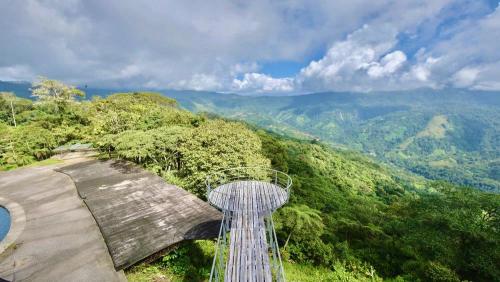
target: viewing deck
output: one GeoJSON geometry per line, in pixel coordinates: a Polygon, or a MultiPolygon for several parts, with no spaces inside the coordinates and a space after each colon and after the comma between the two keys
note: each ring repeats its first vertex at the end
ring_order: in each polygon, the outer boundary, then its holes
{"type": "Polygon", "coordinates": [[[218,180],[214,181],[207,180],[207,198],[210,203],[224,212],[224,219],[222,220],[218,243],[218,249],[215,257],[211,276],[211,280],[220,281],[285,281],[271,215],[273,211],[285,204],[288,200],[291,180],[286,174],[273,170],[258,168],[239,168],[231,170],[226,170],[218,180]],[[216,188],[212,189],[210,183],[217,184],[216,188]],[[226,235],[229,230],[229,239],[226,235]],[[271,250],[272,259],[269,255],[271,250]],[[256,178],[260,180],[250,180],[256,178]]]}
{"type": "Polygon", "coordinates": [[[288,201],[288,194],[286,190],[277,185],[271,183],[260,181],[249,180],[247,181],[237,181],[222,185],[210,191],[208,198],[209,202],[221,210],[235,212],[246,211],[258,213],[262,215],[273,211],[280,207],[288,201]]]}

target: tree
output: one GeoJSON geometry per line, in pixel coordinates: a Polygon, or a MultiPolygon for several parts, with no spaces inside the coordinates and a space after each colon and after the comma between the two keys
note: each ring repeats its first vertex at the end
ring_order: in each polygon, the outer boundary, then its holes
{"type": "Polygon", "coordinates": [[[182,162],[181,157],[179,150],[180,145],[184,136],[188,134],[192,129],[187,127],[175,126],[168,127],[162,127],[157,129],[149,130],[150,134],[154,137],[155,154],[155,158],[156,163],[160,165],[164,171],[170,171],[171,169],[180,170],[182,162]]]}
{"type": "Polygon", "coordinates": [[[12,119],[15,128],[16,127],[17,127],[16,119],[15,118],[14,102],[16,98],[16,96],[11,92],[0,92],[0,98],[9,104],[10,104],[10,108],[12,119]]]}
{"type": "Polygon", "coordinates": [[[191,126],[196,120],[195,116],[189,112],[178,109],[175,100],[161,96],[162,94],[143,92],[137,93],[119,93],[111,95],[105,99],[95,98],[91,104],[92,118],[94,133],[98,135],[111,133],[114,134],[129,130],[144,130],[155,129],[166,126],[179,125],[191,126]]]}
{"type": "Polygon", "coordinates": [[[84,97],[86,93],[72,86],[67,85],[59,81],[55,80],[51,80],[41,77],[39,81],[34,83],[32,87],[32,95],[41,101],[48,102],[53,102],[56,107],[56,112],[61,107],[65,106],[67,103],[75,100],[75,97],[84,97]]]}
{"type": "Polygon", "coordinates": [[[310,237],[317,237],[323,233],[324,227],[322,220],[320,211],[313,209],[306,205],[301,204],[301,205],[288,206],[281,209],[277,212],[277,228],[278,228],[288,233],[284,246],[284,247],[286,249],[293,233],[298,239],[307,239],[310,237]]]}
{"type": "Polygon", "coordinates": [[[201,196],[205,190],[205,180],[208,175],[222,169],[238,167],[270,167],[270,161],[261,154],[262,148],[261,142],[258,136],[244,125],[240,123],[232,122],[228,122],[221,120],[215,120],[204,123],[187,134],[180,146],[179,150],[182,160],[181,175],[185,177],[189,185],[187,188],[201,196]]]}
{"type": "Polygon", "coordinates": [[[5,128],[0,127],[1,131],[0,138],[0,164],[11,168],[28,164],[38,160],[42,160],[50,156],[53,148],[57,145],[54,137],[51,131],[43,128],[36,124],[30,124],[28,125],[21,125],[17,127],[5,128]]]}
{"type": "MultiPolygon", "coordinates": [[[[500,204],[500,195],[484,193],[468,188],[458,188],[445,182],[435,182],[430,185],[435,189],[436,193],[423,194],[417,199],[408,197],[399,203],[392,205],[390,212],[394,219],[390,222],[391,228],[390,232],[404,234],[395,240],[396,245],[401,246],[400,252],[409,257],[413,257],[411,263],[405,263],[404,272],[415,272],[417,276],[433,275],[434,277],[456,273],[463,279],[478,281],[497,281],[500,276],[498,265],[500,258],[498,229],[500,221],[498,211],[500,204]]],[[[426,280],[431,281],[429,276],[426,280]]],[[[449,279],[445,281],[453,281],[449,279]]]]}

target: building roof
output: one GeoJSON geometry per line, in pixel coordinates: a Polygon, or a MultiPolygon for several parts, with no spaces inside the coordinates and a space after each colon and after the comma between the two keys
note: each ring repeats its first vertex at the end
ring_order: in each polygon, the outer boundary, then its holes
{"type": "Polygon", "coordinates": [[[207,203],[181,188],[167,183],[160,177],[149,172],[129,162],[113,160],[91,160],[64,167],[58,170],[72,177],[79,194],[93,215],[101,231],[107,245],[116,268],[121,269],[136,263],[174,244],[187,239],[201,239],[217,237],[222,217],[221,213],[207,203]]]}

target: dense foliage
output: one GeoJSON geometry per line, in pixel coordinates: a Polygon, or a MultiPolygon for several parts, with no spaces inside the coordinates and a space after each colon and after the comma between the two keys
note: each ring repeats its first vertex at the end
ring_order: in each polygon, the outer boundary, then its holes
{"type": "MultiPolygon", "coordinates": [[[[359,93],[318,93],[307,95],[282,97],[260,96],[221,95],[213,92],[167,91],[167,95],[178,100],[181,106],[195,112],[215,113],[226,117],[239,119],[282,134],[308,140],[320,140],[336,147],[361,151],[389,164],[406,169],[430,179],[446,180],[456,184],[475,187],[487,191],[500,192],[500,134],[500,117],[498,109],[500,105],[500,96],[498,92],[455,89],[418,89],[410,91],[359,93]]],[[[30,85],[22,83],[10,83],[0,81],[0,91],[15,91],[18,96],[25,98],[31,96],[30,85]]],[[[91,94],[99,96],[108,96],[110,91],[105,89],[92,89],[91,94]]]]}
{"type": "Polygon", "coordinates": [[[500,93],[493,92],[452,89],[444,90],[421,89],[410,91],[371,93],[323,93],[286,97],[250,97],[201,92],[174,92],[174,97],[186,108],[195,112],[211,112],[231,118],[241,119],[282,134],[294,136],[303,139],[320,139],[335,146],[365,152],[380,160],[406,169],[431,179],[444,179],[461,185],[472,186],[483,190],[500,192],[500,129],[500,93]]]}
{"type": "MultiPolygon", "coordinates": [[[[175,101],[156,93],[118,93],[103,99],[98,97],[90,101],[75,102],[70,95],[63,101],[58,100],[42,99],[35,103],[6,94],[0,96],[1,115],[3,118],[0,124],[0,165],[6,168],[12,168],[50,157],[54,148],[69,142],[91,142],[109,157],[117,157],[138,163],[201,196],[204,192],[204,181],[208,173],[218,169],[242,166],[269,166],[269,160],[260,155],[261,143],[259,137],[240,123],[217,120],[207,120],[183,110],[178,109],[175,101]],[[12,99],[18,122],[13,126],[10,103],[12,99]]],[[[62,85],[62,89],[73,89],[62,85]]],[[[49,84],[49,88],[53,88],[55,84],[49,84]]]]}
{"type": "Polygon", "coordinates": [[[290,236],[289,247],[284,250],[286,256],[295,261],[334,268],[339,260],[353,269],[374,267],[379,275],[386,277],[397,277],[410,281],[457,281],[465,279],[473,281],[498,281],[500,277],[499,267],[500,257],[500,219],[497,211],[500,206],[500,195],[484,193],[470,188],[459,187],[443,182],[431,182],[418,189],[407,183],[398,181],[382,168],[363,160],[353,160],[322,146],[266,136],[265,148],[272,148],[267,154],[275,165],[285,164],[295,183],[290,206],[277,212],[278,232],[283,243],[290,236]],[[294,234],[293,230],[301,226],[305,228],[294,234]],[[319,212],[321,222],[317,217],[319,212]]]}
{"type": "MultiPolygon", "coordinates": [[[[122,158],[135,162],[164,177],[167,181],[178,185],[203,197],[203,181],[208,174],[222,168],[240,166],[271,166],[292,175],[294,185],[290,203],[275,214],[275,221],[288,279],[294,281],[378,281],[383,279],[401,281],[500,281],[500,219],[498,213],[500,196],[457,186],[444,182],[432,182],[386,168],[356,153],[335,150],[324,144],[282,137],[241,123],[198,115],[179,109],[174,100],[155,93],[121,93],[102,98],[78,101],[69,97],[62,102],[43,98],[34,102],[6,93],[0,95],[0,168],[11,169],[50,157],[57,146],[79,142],[90,142],[102,152],[102,157],[122,158]]],[[[210,268],[213,245],[211,241],[190,242],[151,264],[144,264],[131,270],[128,277],[133,280],[166,278],[195,281],[206,279],[210,268]]]]}

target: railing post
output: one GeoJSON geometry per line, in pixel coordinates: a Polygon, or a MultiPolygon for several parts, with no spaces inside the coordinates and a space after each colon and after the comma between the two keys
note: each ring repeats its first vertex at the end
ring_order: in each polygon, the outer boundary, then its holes
{"type": "MultiPolygon", "coordinates": [[[[271,221],[272,231],[274,238],[275,244],[275,248],[277,253],[279,265],[279,270],[278,272],[280,273],[279,278],[281,278],[276,280],[280,281],[285,281],[284,271],[280,254],[279,247],[275,230],[274,225],[273,218],[272,220],[272,215],[271,213],[270,219],[271,221]]],[[[278,279],[278,275],[277,273],[277,277],[278,279]]]]}

